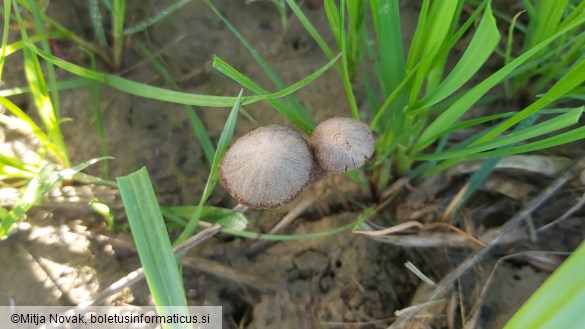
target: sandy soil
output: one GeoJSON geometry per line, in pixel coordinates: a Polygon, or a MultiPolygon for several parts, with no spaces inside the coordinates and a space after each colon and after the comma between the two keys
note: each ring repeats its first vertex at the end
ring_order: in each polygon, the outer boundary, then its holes
{"type": "MultiPolygon", "coordinates": [[[[452,246],[453,234],[445,236],[446,241],[427,247],[404,246],[346,232],[325,238],[264,244],[223,234],[210,239],[187,255],[184,276],[188,300],[191,305],[223,305],[225,328],[385,328],[392,322],[395,311],[410,305],[415,293],[425,287],[418,278],[403,266],[409,260],[436,282],[479,246],[467,242],[452,246]]],[[[125,220],[118,192],[104,187],[75,185],[57,189],[44,205],[31,211],[9,239],[0,243],[0,305],[74,305],[93,298],[102,290],[140,265],[128,231],[108,231],[102,219],[86,205],[95,198],[112,206],[120,223],[125,220]]],[[[209,168],[190,126],[184,107],[131,96],[103,87],[101,104],[106,130],[112,178],[147,166],[161,205],[192,204],[198,202],[209,168]]],[[[483,264],[461,279],[452,296],[446,296],[446,304],[434,311],[434,327],[446,327],[454,313],[460,324],[475,307],[479,323],[483,328],[499,328],[562,260],[565,254],[522,254],[528,250],[572,251],[585,237],[581,212],[531,241],[526,235],[496,249],[483,264]],[[454,303],[456,294],[475,297],[454,303]],[[490,288],[482,292],[486,279],[490,288]],[[519,254],[501,261],[500,257],[519,254]]],[[[202,2],[193,2],[143,33],[133,36],[159,55],[184,91],[218,95],[235,95],[240,88],[211,68],[212,55],[218,55],[262,86],[272,86],[250,56],[229,31],[202,2]]],[[[294,18],[284,31],[275,9],[269,2],[215,1],[220,10],[267,59],[288,85],[299,80],[324,64],[327,60],[294,18]]],[[[290,234],[322,232],[354,222],[360,213],[347,201],[349,197],[368,202],[369,195],[344,177],[330,177],[302,194],[298,201],[278,211],[249,211],[250,231],[267,232],[292,209],[308,199],[315,198],[284,232],[290,234]]],[[[552,178],[503,169],[499,172],[505,181],[518,182],[513,192],[507,194],[493,186],[484,188],[463,211],[464,224],[485,231],[499,227],[552,178]]],[[[386,219],[436,221],[465,180],[467,173],[453,173],[421,186],[404,190],[380,215],[377,222],[383,226],[386,219]]],[[[60,92],[63,116],[71,119],[62,126],[74,164],[100,155],[90,93],[86,88],[60,92]]],[[[296,94],[317,120],[349,113],[342,84],[335,72],[329,72],[296,94]]],[[[92,38],[85,2],[51,1],[47,14],[88,39],[92,38]]],[[[123,77],[165,87],[164,81],[150,64],[142,58],[130,39],[124,56],[123,77]]],[[[535,224],[549,222],[570,208],[580,194],[574,185],[534,216],[535,224]]],[[[229,109],[197,109],[213,141],[217,143],[229,109]]],[[[107,300],[106,304],[152,304],[146,285],[141,283],[107,300]]],[[[129,1],[129,26],[175,1],[147,2],[129,1]]],[[[286,122],[279,114],[264,103],[244,108],[261,124],[286,122]]],[[[15,60],[6,66],[5,77],[11,77],[8,87],[26,84],[15,60]]],[[[68,60],[87,66],[87,58],[77,49],[63,42],[62,51],[68,60]]],[[[331,40],[323,11],[307,11],[308,18],[331,40]]],[[[220,186],[209,203],[232,208],[235,202],[220,186]]],[[[405,36],[411,35],[416,16],[416,9],[404,7],[405,36]]],[[[257,125],[241,116],[235,133],[239,136],[257,125]]],[[[14,100],[32,113],[32,103],[24,96],[14,100]]],[[[87,170],[96,175],[103,173],[98,165],[87,170]]],[[[361,104],[365,95],[357,95],[361,104]]]]}

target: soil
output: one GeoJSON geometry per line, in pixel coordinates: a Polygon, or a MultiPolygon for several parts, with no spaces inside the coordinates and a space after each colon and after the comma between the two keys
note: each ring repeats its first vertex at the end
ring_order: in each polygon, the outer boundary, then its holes
{"type": "MultiPolygon", "coordinates": [[[[189,305],[223,305],[224,328],[386,328],[394,321],[395,311],[418,303],[426,284],[404,266],[409,260],[436,283],[479,246],[446,230],[438,242],[421,233],[407,231],[402,240],[379,240],[347,231],[329,237],[268,243],[238,238],[225,234],[216,235],[187,254],[183,273],[189,305]],[[413,237],[422,237],[428,244],[417,245],[413,237]]],[[[118,225],[126,221],[118,191],[102,186],[74,184],[55,189],[43,204],[30,211],[9,239],[0,243],[0,305],[75,305],[91,299],[112,283],[140,266],[129,231],[107,229],[103,219],[86,204],[95,199],[113,207],[118,225]]],[[[126,175],[146,165],[161,205],[197,204],[210,169],[190,126],[184,106],[147,100],[101,86],[101,105],[106,133],[111,178],[126,175]]],[[[531,240],[524,231],[492,252],[481,264],[461,278],[453,293],[433,313],[433,327],[459,327],[474,313],[479,328],[499,328],[585,237],[583,212],[577,213],[531,240]],[[554,251],[559,253],[526,254],[534,250],[554,251]]],[[[132,42],[134,37],[158,54],[183,91],[204,94],[234,96],[240,87],[211,68],[212,55],[218,55],[260,85],[273,86],[241,44],[203,2],[193,2],[127,41],[121,75],[129,79],[170,88],[132,42]]],[[[324,65],[326,58],[294,17],[284,31],[275,7],[269,1],[249,3],[234,0],[213,2],[268,61],[286,84],[294,83],[324,65]]],[[[303,193],[295,203],[275,211],[247,211],[250,232],[268,232],[281,218],[307,200],[312,199],[294,222],[280,233],[299,234],[328,231],[355,222],[360,210],[347,200],[367,201],[371,196],[344,176],[326,178],[303,193]]],[[[492,185],[487,184],[460,212],[454,225],[473,229],[478,236],[499,227],[554,178],[517,168],[499,168],[492,185]],[[504,192],[502,181],[514,185],[504,192]]],[[[396,199],[373,220],[376,224],[388,226],[389,217],[401,222],[417,220],[423,223],[436,222],[470,175],[464,168],[456,168],[448,173],[401,190],[396,199]]],[[[73,163],[80,163],[101,155],[89,89],[80,88],[60,92],[64,134],[73,163]]],[[[317,121],[349,113],[344,90],[335,72],[327,73],[295,94],[317,121]]],[[[93,39],[86,1],[52,0],[46,14],[87,39],[93,39]]],[[[537,228],[561,216],[582,195],[582,187],[573,183],[535,214],[532,222],[537,228]]],[[[244,107],[256,122],[240,116],[236,130],[236,137],[264,123],[286,123],[284,119],[265,103],[244,107]]],[[[150,306],[153,302],[144,281],[106,300],[105,305],[133,304],[150,306]]],[[[132,25],[177,1],[128,1],[128,26],[132,25]]],[[[218,139],[230,109],[196,109],[215,144],[218,139]]],[[[19,60],[11,56],[5,67],[5,88],[26,85],[19,60]]],[[[89,58],[72,44],[58,43],[63,57],[86,67],[89,58]]],[[[418,9],[405,3],[402,9],[405,41],[411,39],[418,9]]],[[[323,10],[305,10],[310,21],[333,43],[323,10]]],[[[219,186],[208,203],[231,208],[237,203],[219,186]]],[[[25,137],[6,129],[3,142],[10,147],[27,142],[25,137]]],[[[33,116],[32,100],[21,95],[12,100],[33,116]]],[[[86,171],[97,176],[103,175],[103,167],[95,164],[86,171]]],[[[72,77],[59,71],[59,79],[72,77]]],[[[361,105],[366,95],[356,95],[361,105]]],[[[3,199],[2,206],[10,204],[9,198],[3,199]]],[[[100,70],[110,70],[100,62],[100,70]]]]}

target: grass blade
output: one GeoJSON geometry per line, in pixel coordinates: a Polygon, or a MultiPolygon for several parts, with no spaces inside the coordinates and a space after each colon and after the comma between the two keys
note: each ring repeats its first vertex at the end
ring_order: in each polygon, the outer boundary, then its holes
{"type": "MultiPolygon", "coordinates": [[[[24,61],[24,70],[34,101],[37,111],[46,130],[49,142],[49,148],[56,159],[63,167],[69,167],[70,165],[68,153],[61,133],[58,114],[50,96],[41,66],[38,57],[31,51],[27,48],[23,49],[24,61]]],[[[15,7],[15,15],[17,19],[21,33],[22,40],[28,43],[28,36],[25,24],[19,12],[17,7],[15,7]]],[[[58,99],[56,86],[51,94],[58,99]]],[[[32,8],[33,15],[39,15],[34,5],[32,8]]],[[[51,81],[55,82],[54,70],[51,81]]],[[[48,47],[45,39],[45,46],[48,47]]]]}
{"type": "MultiPolygon", "coordinates": [[[[280,79],[274,70],[269,65],[266,61],[258,52],[238,31],[220,12],[209,0],[203,0],[208,6],[226,25],[244,46],[260,66],[264,72],[271,80],[278,89],[285,89],[285,85],[280,79]]],[[[293,95],[288,95],[286,98],[292,106],[293,110],[296,111],[298,116],[309,118],[310,122],[312,119],[307,111],[293,95]]]]}
{"type": "Polygon", "coordinates": [[[549,104],[567,94],[580,85],[585,81],[585,57],[568,72],[540,98],[520,112],[507,120],[503,122],[494,129],[477,141],[476,143],[480,143],[494,138],[502,133],[514,125],[530,116],[549,104]]]}
{"type": "MultiPolygon", "coordinates": [[[[184,315],[188,315],[182,277],[179,272],[177,261],[173,253],[172,247],[156,197],[146,169],[145,167],[127,176],[117,178],[121,196],[127,213],[128,219],[147,282],[160,315],[167,316],[174,312],[184,315]],[[168,309],[159,306],[170,306],[168,309]]],[[[168,323],[166,328],[173,327],[168,323]]],[[[189,326],[180,326],[186,328],[189,326]]]]}
{"type": "Polygon", "coordinates": [[[458,158],[465,158],[469,155],[476,154],[488,150],[499,148],[527,140],[531,138],[537,137],[565,128],[570,125],[577,123],[583,111],[583,107],[577,111],[568,112],[546,121],[522,130],[511,133],[503,137],[483,142],[480,142],[489,132],[484,135],[464,149],[449,151],[445,151],[438,154],[431,154],[421,155],[417,157],[419,159],[432,160],[458,158]]]}
{"type": "MultiPolygon", "coordinates": [[[[231,229],[241,231],[247,226],[248,220],[243,213],[230,209],[212,206],[202,206],[201,218],[206,220],[208,222],[217,223],[221,224],[223,229],[231,229]]],[[[183,227],[187,225],[187,221],[183,220],[182,217],[189,218],[197,211],[197,206],[174,206],[172,207],[167,207],[163,209],[163,214],[175,217],[183,227]]]]}
{"type": "Polygon", "coordinates": [[[294,0],[285,0],[287,4],[300,22],[321,49],[328,59],[331,60],[335,57],[335,55],[324,40],[317,31],[304,14],[300,8],[294,0]]]}
{"type": "Polygon", "coordinates": [[[500,39],[499,32],[494,18],[490,6],[487,6],[479,25],[469,45],[461,58],[450,73],[433,92],[432,94],[421,100],[421,107],[427,107],[437,103],[451,95],[471,78],[484,64],[495,49],[500,39]]]}
{"type": "Polygon", "coordinates": [[[218,143],[210,173],[207,180],[202,196],[196,210],[191,217],[189,221],[181,234],[173,244],[178,245],[189,238],[195,231],[197,229],[198,223],[203,211],[203,207],[214,189],[219,177],[220,163],[232,140],[239,109],[241,104],[243,89],[239,94],[228,117],[218,143]]]}
{"type": "Polygon", "coordinates": [[[0,221],[0,240],[6,239],[10,234],[12,225],[22,217],[28,210],[42,201],[42,199],[52,188],[66,179],[70,179],[76,174],[93,164],[101,160],[112,159],[111,157],[104,157],[93,159],[70,168],[58,171],[55,166],[50,164],[44,167],[31,179],[26,188],[19,203],[15,205],[13,209],[3,216],[0,221]]]}
{"type": "MultiPolygon", "coordinates": [[[[210,166],[212,165],[215,150],[207,131],[202,121],[195,110],[192,106],[186,105],[185,108],[189,117],[191,127],[201,146],[204,154],[210,166]]],[[[154,65],[157,70],[164,78],[166,82],[179,91],[181,89],[166,69],[151,51],[139,41],[135,40],[134,42],[145,57],[154,65]]]]}
{"type": "Polygon", "coordinates": [[[124,32],[123,34],[125,16],[126,12],[126,0],[112,0],[112,8],[111,13],[113,45],[113,63],[115,69],[119,69],[122,64],[122,56],[124,44],[124,32]]]}
{"type": "MultiPolygon", "coordinates": [[[[384,98],[388,97],[406,77],[406,70],[404,60],[399,11],[399,5],[397,0],[371,0],[370,5],[373,19],[375,23],[377,40],[379,49],[380,71],[383,94],[384,98]]],[[[400,96],[398,103],[393,109],[402,108],[405,104],[406,99],[401,100],[400,96]]]]}
{"type": "MultiPolygon", "coordinates": [[[[356,100],[352,89],[352,85],[350,79],[350,74],[348,66],[347,36],[346,29],[342,27],[341,32],[342,66],[342,78],[345,90],[347,95],[350,108],[352,115],[354,119],[359,120],[359,115],[356,100]]],[[[345,0],[341,0],[340,5],[340,13],[341,27],[345,26],[345,0]]]]}
{"type": "MultiPolygon", "coordinates": [[[[95,80],[90,86],[90,91],[91,95],[97,132],[98,134],[100,146],[100,151],[102,156],[106,156],[108,152],[107,148],[107,144],[104,123],[100,102],[100,90],[99,85],[95,80]]],[[[109,164],[106,160],[103,165],[103,172],[102,177],[106,179],[109,178],[109,164]]],[[[96,70],[96,65],[95,56],[89,52],[90,64],[92,69],[96,70]]]]}
{"type": "MultiPolygon", "coordinates": [[[[148,85],[123,78],[118,76],[90,70],[60,59],[43,51],[32,44],[27,44],[26,47],[36,54],[50,62],[73,74],[89,79],[101,82],[111,87],[133,95],[151,99],[181,104],[211,107],[228,107],[233,105],[237,97],[213,96],[180,92],[148,85]]],[[[285,96],[298,90],[311,82],[328,70],[334,63],[337,58],[302,80],[282,90],[271,94],[256,96],[249,96],[242,98],[241,105],[251,104],[259,101],[275,99],[285,96]]]]}
{"type": "Polygon", "coordinates": [[[572,328],[576,329],[585,327],[585,313],[583,313],[583,305],[585,305],[585,281],[582,276],[585,271],[585,243],[582,243],[573,253],[545,282],[528,300],[512,318],[508,322],[503,329],[543,328],[572,328]]]}
{"type": "Polygon", "coordinates": [[[153,16],[146,19],[138,23],[132,27],[127,28],[122,32],[126,36],[142,31],[155,24],[181,8],[194,0],[180,0],[175,3],[165,8],[153,16]]]}
{"type": "Polygon", "coordinates": [[[94,31],[95,37],[97,41],[100,46],[107,46],[107,42],[105,32],[103,26],[101,12],[100,12],[98,0],[89,0],[88,3],[89,8],[89,12],[91,19],[94,31]]]}
{"type": "MultiPolygon", "coordinates": [[[[76,79],[71,79],[59,81],[56,82],[56,87],[59,91],[64,90],[73,89],[83,87],[90,85],[93,81],[87,79],[81,78],[74,78],[76,79]]],[[[18,87],[7,89],[0,90],[0,97],[9,97],[22,94],[29,93],[32,91],[28,86],[21,86],[23,87],[18,87]]],[[[51,91],[51,88],[48,89],[51,91]]]]}
{"type": "Polygon", "coordinates": [[[333,35],[335,39],[339,49],[341,50],[341,27],[342,29],[341,21],[338,10],[333,0],[324,0],[324,9],[333,35]]]}
{"type": "Polygon", "coordinates": [[[21,120],[26,123],[27,126],[34,135],[43,143],[45,147],[50,148],[51,144],[49,138],[35,122],[23,111],[17,106],[8,99],[4,97],[0,97],[0,104],[4,106],[8,111],[21,120]]]}
{"type": "MultiPolygon", "coordinates": [[[[245,88],[250,90],[256,94],[268,96],[268,92],[259,86],[254,82],[219,57],[215,56],[214,59],[213,67],[217,70],[238,83],[245,88]]],[[[265,99],[270,104],[285,117],[306,133],[310,135],[316,124],[310,116],[303,116],[294,111],[286,104],[276,99],[265,99]]],[[[331,67],[339,57],[339,55],[324,66],[312,74],[306,77],[294,85],[307,85],[331,67]]]]}
{"type": "Polygon", "coordinates": [[[414,79],[410,94],[410,104],[414,104],[419,97],[424,81],[431,70],[442,46],[446,40],[453,20],[456,20],[455,14],[459,1],[440,1],[431,3],[430,20],[428,24],[426,43],[423,50],[420,61],[420,66],[414,79]]]}
{"type": "MultiPolygon", "coordinates": [[[[419,152],[428,146],[439,137],[451,126],[474,104],[492,88],[503,80],[517,68],[531,58],[532,56],[564,34],[570,31],[585,22],[585,14],[580,19],[560,31],[518,57],[471,89],[438,117],[427,127],[420,137],[413,150],[413,154],[419,152]]],[[[527,118],[531,113],[523,118],[527,118]]]]}
{"type": "Polygon", "coordinates": [[[2,76],[6,55],[7,57],[7,49],[8,35],[10,27],[11,6],[12,0],[4,0],[4,27],[2,35],[2,40],[0,58],[0,81],[2,81],[2,76]]]}

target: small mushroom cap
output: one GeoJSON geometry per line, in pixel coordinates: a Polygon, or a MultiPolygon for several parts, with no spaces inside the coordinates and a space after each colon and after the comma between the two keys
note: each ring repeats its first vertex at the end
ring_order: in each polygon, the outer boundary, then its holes
{"type": "Polygon", "coordinates": [[[368,158],[372,156],[374,149],[374,141],[372,132],[365,123],[353,119],[334,117],[326,120],[319,124],[314,131],[311,140],[316,159],[320,166],[326,171],[336,173],[343,173],[355,169],[360,168],[368,158]]]}
{"type": "Polygon", "coordinates": [[[252,208],[263,209],[271,209],[281,207],[294,199],[302,190],[309,180],[313,163],[312,155],[308,145],[301,135],[292,129],[284,126],[270,124],[254,129],[237,140],[226,153],[221,163],[220,173],[224,186],[232,196],[242,204],[252,208]]]}

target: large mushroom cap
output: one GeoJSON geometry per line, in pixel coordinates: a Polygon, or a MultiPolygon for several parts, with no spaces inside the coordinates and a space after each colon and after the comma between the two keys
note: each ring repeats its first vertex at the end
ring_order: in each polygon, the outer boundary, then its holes
{"type": "Polygon", "coordinates": [[[220,173],[224,185],[231,195],[242,204],[252,208],[265,209],[271,209],[281,207],[296,197],[308,182],[313,162],[311,152],[305,140],[294,130],[284,126],[270,124],[255,129],[238,139],[227,152],[222,160],[220,173]]]}
{"type": "Polygon", "coordinates": [[[373,146],[374,142],[373,135],[368,126],[363,122],[348,118],[344,118],[334,117],[326,120],[319,124],[314,131],[311,140],[317,162],[324,170],[335,173],[343,173],[361,167],[367,159],[371,157],[374,150],[373,146]]]}

